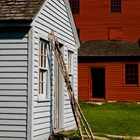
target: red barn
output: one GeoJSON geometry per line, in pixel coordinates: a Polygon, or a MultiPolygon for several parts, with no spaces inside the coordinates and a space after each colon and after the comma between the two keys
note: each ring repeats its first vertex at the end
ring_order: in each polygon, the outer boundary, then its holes
{"type": "Polygon", "coordinates": [[[79,100],[96,100],[119,101],[140,101],[140,39],[140,12],[140,0],[131,1],[133,0],[105,0],[101,1],[93,0],[70,0],[72,10],[76,24],[78,33],[81,41],[81,47],[79,50],[79,63],[78,67],[79,89],[79,100]]]}

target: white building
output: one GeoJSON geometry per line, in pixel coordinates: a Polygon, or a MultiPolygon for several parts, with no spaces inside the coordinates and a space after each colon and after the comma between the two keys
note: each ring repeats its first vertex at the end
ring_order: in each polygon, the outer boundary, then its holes
{"type": "Polygon", "coordinates": [[[48,34],[53,30],[57,35],[65,61],[67,65],[72,83],[76,95],[77,97],[77,50],[80,45],[70,8],[68,0],[21,0],[23,1],[15,0],[1,0],[0,3],[1,6],[0,11],[0,140],[46,140],[54,131],[69,130],[75,128],[76,126],[64,81],[53,52],[48,40],[48,34]]]}

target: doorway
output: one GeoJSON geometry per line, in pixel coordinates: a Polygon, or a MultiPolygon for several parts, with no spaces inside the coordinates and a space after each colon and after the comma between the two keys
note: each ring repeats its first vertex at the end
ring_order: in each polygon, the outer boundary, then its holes
{"type": "Polygon", "coordinates": [[[54,75],[54,128],[56,132],[61,130],[62,128],[63,130],[64,125],[63,127],[64,123],[64,97],[63,86],[62,86],[64,81],[63,78],[62,74],[59,67],[57,60],[55,59],[54,75]]]}
{"type": "Polygon", "coordinates": [[[91,91],[91,96],[89,97],[94,98],[105,98],[105,68],[91,68],[91,89],[92,93],[91,91]]]}

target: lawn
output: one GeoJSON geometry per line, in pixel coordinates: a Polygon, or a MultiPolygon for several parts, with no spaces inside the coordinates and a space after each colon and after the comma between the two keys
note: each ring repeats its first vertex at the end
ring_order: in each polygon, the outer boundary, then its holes
{"type": "Polygon", "coordinates": [[[102,105],[88,104],[85,102],[80,102],[80,105],[82,110],[94,133],[102,135],[106,134],[115,135],[119,135],[128,136],[126,135],[133,136],[140,136],[140,105],[135,103],[105,103],[102,105]]]}

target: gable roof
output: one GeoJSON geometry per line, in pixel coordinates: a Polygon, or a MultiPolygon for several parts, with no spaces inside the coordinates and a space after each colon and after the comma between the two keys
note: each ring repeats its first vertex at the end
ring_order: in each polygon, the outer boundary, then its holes
{"type": "Polygon", "coordinates": [[[32,20],[41,7],[45,1],[46,0],[0,0],[0,20],[32,20]]]}
{"type": "Polygon", "coordinates": [[[78,49],[79,56],[140,56],[140,48],[138,42],[134,42],[118,41],[83,41],[82,43],[81,41],[81,46],[79,50],[78,49]]]}
{"type": "MultiPolygon", "coordinates": [[[[0,21],[6,21],[10,20],[10,21],[27,20],[33,20],[36,15],[39,11],[46,0],[0,0],[0,21]]],[[[64,0],[68,13],[69,18],[71,23],[72,28],[76,43],[78,48],[80,47],[80,43],[77,33],[75,24],[72,14],[69,2],[69,0],[64,0]]]]}

